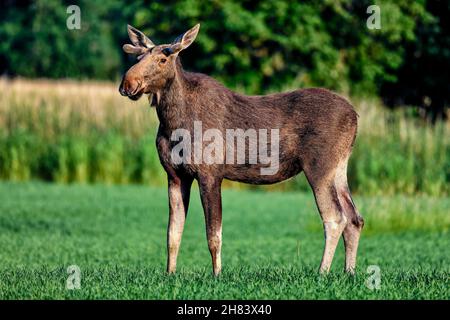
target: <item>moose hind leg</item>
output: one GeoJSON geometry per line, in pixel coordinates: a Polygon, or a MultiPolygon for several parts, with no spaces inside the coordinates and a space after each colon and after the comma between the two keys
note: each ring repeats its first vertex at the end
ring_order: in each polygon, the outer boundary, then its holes
{"type": "Polygon", "coordinates": [[[322,181],[318,183],[316,183],[312,186],[319,212],[323,222],[325,241],[325,246],[319,272],[324,273],[328,273],[330,269],[336,248],[343,231],[347,223],[347,219],[343,212],[338,196],[336,187],[333,181],[322,181]]]}
{"type": "Polygon", "coordinates": [[[352,199],[347,180],[347,170],[348,158],[342,160],[336,170],[334,182],[337,190],[338,198],[344,213],[347,219],[347,224],[343,232],[343,236],[345,249],[345,270],[349,273],[353,274],[356,266],[356,259],[361,230],[363,229],[364,221],[360,215],[352,199]]]}
{"type": "Polygon", "coordinates": [[[364,221],[362,217],[357,210],[352,199],[349,189],[346,187],[340,193],[341,202],[343,205],[345,213],[348,219],[348,223],[343,232],[343,236],[345,249],[345,268],[346,272],[353,274],[355,270],[356,266],[356,262],[357,252],[361,231],[364,225],[364,221]]]}

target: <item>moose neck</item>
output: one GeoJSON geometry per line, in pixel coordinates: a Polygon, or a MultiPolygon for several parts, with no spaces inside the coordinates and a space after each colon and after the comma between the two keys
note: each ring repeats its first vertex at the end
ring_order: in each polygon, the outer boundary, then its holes
{"type": "Polygon", "coordinates": [[[166,86],[159,92],[159,97],[156,108],[159,120],[163,127],[170,132],[173,130],[184,127],[184,123],[186,118],[187,107],[185,98],[185,94],[188,80],[180,62],[179,58],[176,59],[176,68],[175,77],[167,82],[166,86]]]}

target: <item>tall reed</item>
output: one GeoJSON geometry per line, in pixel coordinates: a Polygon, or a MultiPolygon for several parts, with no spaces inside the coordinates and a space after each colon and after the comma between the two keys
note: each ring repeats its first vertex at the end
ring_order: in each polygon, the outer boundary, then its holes
{"type": "MultiPolygon", "coordinates": [[[[64,183],[138,183],[160,185],[165,183],[165,174],[159,163],[155,142],[155,138],[158,124],[154,110],[151,110],[145,98],[135,103],[120,96],[115,85],[110,83],[34,80],[20,79],[12,80],[0,79],[0,179],[20,181],[34,179],[39,179],[64,183]]],[[[449,122],[431,126],[408,116],[404,111],[389,111],[376,102],[355,101],[360,117],[359,133],[349,167],[350,184],[353,190],[366,194],[423,193],[437,195],[449,194],[450,186],[450,137],[449,122]]],[[[300,176],[285,183],[267,187],[271,190],[304,190],[308,188],[305,178],[300,176]]],[[[226,183],[227,186],[238,187],[236,183],[226,183]]],[[[255,188],[240,184],[238,188],[255,188]]]]}

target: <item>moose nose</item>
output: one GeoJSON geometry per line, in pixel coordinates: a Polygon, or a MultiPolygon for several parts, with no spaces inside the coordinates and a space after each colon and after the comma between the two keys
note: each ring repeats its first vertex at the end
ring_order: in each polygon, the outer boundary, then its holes
{"type": "Polygon", "coordinates": [[[127,92],[124,85],[124,82],[123,79],[119,87],[119,91],[122,96],[127,96],[127,92]]]}
{"type": "Polygon", "coordinates": [[[132,78],[126,75],[122,81],[122,82],[119,88],[119,91],[122,96],[128,96],[128,97],[136,95],[140,90],[142,86],[141,85],[141,81],[140,79],[132,78]]]}

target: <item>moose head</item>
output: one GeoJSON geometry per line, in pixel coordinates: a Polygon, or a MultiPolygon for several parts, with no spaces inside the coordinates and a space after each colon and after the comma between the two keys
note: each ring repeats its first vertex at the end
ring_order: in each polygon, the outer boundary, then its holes
{"type": "Polygon", "coordinates": [[[156,95],[164,88],[168,81],[172,80],[176,74],[176,60],[180,51],[184,50],[192,44],[198,33],[200,25],[198,24],[178,37],[170,44],[155,45],[146,35],[132,26],[128,25],[128,33],[132,44],[124,44],[123,49],[126,53],[136,55],[138,62],[131,67],[126,73],[123,78],[119,90],[122,96],[126,96],[133,100],[138,100],[143,94],[156,95]]]}

